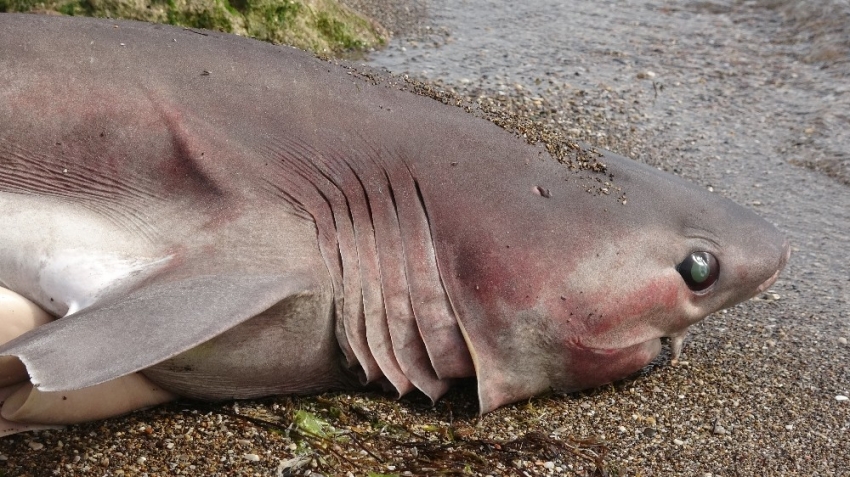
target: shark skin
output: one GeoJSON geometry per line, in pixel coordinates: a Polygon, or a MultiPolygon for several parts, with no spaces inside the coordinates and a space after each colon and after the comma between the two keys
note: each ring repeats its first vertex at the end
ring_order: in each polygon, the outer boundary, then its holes
{"type": "MultiPolygon", "coordinates": [[[[606,384],[638,371],[658,355],[667,337],[677,358],[688,327],[716,311],[751,298],[773,284],[791,251],[780,231],[747,209],[682,179],[606,151],[593,151],[605,172],[571,168],[513,134],[457,108],[368,79],[294,49],[218,33],[115,20],[0,14],[0,284],[57,319],[35,326],[0,347],[3,366],[27,372],[17,384],[35,400],[74,390],[107,402],[128,375],[145,379],[128,406],[114,405],[115,414],[177,397],[216,400],[379,386],[398,397],[417,389],[437,401],[457,378],[476,377],[481,413],[551,390],[569,392],[606,384]],[[598,192],[605,181],[618,193],[598,192]]],[[[19,426],[61,424],[64,418],[32,411],[19,426]]],[[[65,422],[86,420],[86,412],[75,409],[65,422]]],[[[3,408],[2,414],[14,422],[16,412],[3,408]]],[[[31,401],[25,409],[43,409],[31,401]]]]}

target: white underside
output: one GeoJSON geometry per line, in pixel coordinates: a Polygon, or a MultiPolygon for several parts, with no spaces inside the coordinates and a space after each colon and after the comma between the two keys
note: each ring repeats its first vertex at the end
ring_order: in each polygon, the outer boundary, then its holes
{"type": "Polygon", "coordinates": [[[28,298],[53,315],[59,317],[74,313],[94,304],[103,293],[116,286],[126,286],[142,279],[150,272],[165,264],[171,256],[156,256],[152,246],[88,210],[48,198],[6,193],[0,193],[0,210],[4,211],[0,221],[0,286],[14,291],[28,298]]]}
{"type": "Polygon", "coordinates": [[[102,293],[118,283],[126,283],[142,275],[144,271],[165,263],[169,258],[154,260],[142,260],[124,257],[118,254],[102,253],[79,248],[77,249],[65,249],[53,254],[51,258],[37,256],[36,260],[44,264],[39,271],[37,289],[48,295],[63,308],[67,308],[65,316],[73,314],[95,303],[102,293]]]}

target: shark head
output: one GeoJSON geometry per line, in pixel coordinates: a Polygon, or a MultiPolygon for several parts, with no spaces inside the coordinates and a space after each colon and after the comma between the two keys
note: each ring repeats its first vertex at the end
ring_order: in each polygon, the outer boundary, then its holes
{"type": "Polygon", "coordinates": [[[488,183],[487,177],[504,176],[516,178],[509,186],[493,180],[479,192],[467,194],[465,203],[442,197],[454,206],[429,208],[429,215],[437,217],[435,235],[442,276],[475,364],[482,413],[549,390],[570,392],[598,386],[629,376],[651,362],[662,351],[662,338],[670,338],[673,357],[677,359],[688,328],[714,312],[747,300],[770,287],[789,258],[789,244],[776,228],[746,208],[673,175],[608,152],[599,152],[607,170],[602,174],[567,172],[565,167],[552,160],[493,161],[492,167],[464,170],[464,164],[454,165],[456,175],[480,175],[473,183],[488,183]]]}

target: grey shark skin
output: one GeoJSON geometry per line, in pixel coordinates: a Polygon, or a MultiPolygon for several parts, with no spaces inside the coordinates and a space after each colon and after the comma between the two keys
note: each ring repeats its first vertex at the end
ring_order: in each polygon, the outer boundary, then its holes
{"type": "Polygon", "coordinates": [[[131,22],[2,14],[0,24],[0,283],[60,318],[0,346],[0,355],[18,356],[41,392],[85,388],[139,371],[164,388],[183,396],[211,400],[353,388],[374,382],[399,395],[418,389],[437,400],[457,377],[477,377],[481,413],[548,390],[573,391],[608,383],[639,370],[659,354],[662,337],[672,337],[677,352],[688,327],[711,313],[754,296],[774,282],[788,258],[789,246],[778,230],[748,210],[676,177],[604,151],[605,176],[572,170],[512,134],[456,108],[362,78],[296,50],[227,35],[131,22]],[[710,287],[695,292],[683,278],[695,252],[709,252],[710,287]],[[613,181],[627,196],[588,193],[599,178],[613,181]]]}

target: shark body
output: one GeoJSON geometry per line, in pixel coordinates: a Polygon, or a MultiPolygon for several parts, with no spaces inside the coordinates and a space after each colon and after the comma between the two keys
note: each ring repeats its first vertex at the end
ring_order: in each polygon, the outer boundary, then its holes
{"type": "Polygon", "coordinates": [[[116,408],[124,411],[181,396],[213,400],[379,386],[399,396],[418,389],[436,401],[457,378],[477,378],[481,413],[552,389],[569,392],[608,383],[641,369],[661,351],[661,338],[671,338],[677,355],[688,327],[713,312],[752,297],[772,284],[788,259],[789,245],[775,228],[744,207],[669,174],[604,151],[597,152],[605,172],[577,171],[494,124],[433,100],[373,82],[297,50],[222,34],[122,21],[1,14],[0,31],[0,285],[58,320],[34,326],[0,347],[0,380],[8,361],[7,388],[20,394],[1,410],[8,421],[43,423],[79,422],[93,417],[81,411],[45,418],[47,411],[19,414],[38,397],[96,389],[128,379],[154,396],[116,408]]]}

